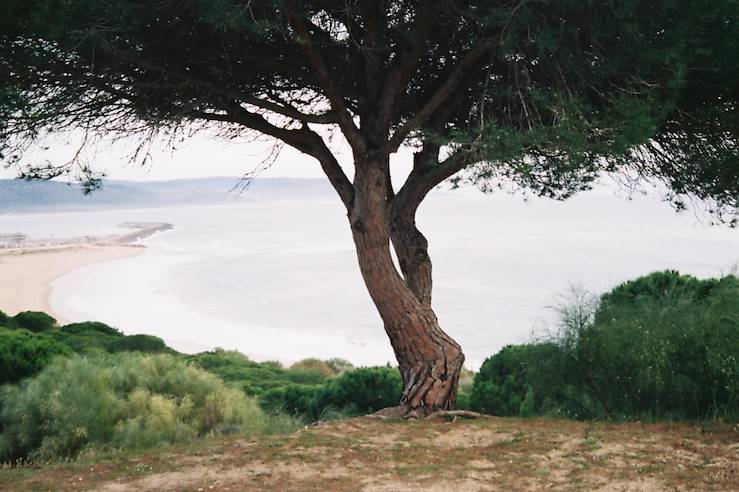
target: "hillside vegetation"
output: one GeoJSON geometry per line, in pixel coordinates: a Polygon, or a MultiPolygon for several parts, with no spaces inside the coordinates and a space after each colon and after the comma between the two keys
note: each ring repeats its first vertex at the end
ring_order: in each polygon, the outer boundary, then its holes
{"type": "Polygon", "coordinates": [[[703,280],[669,271],[656,273],[619,285],[599,299],[581,295],[560,307],[560,322],[557,330],[543,341],[507,347],[485,361],[476,377],[470,403],[475,410],[498,415],[554,415],[580,419],[723,419],[739,420],[739,279],[734,276],[703,280]]]}
{"type": "MultiPolygon", "coordinates": [[[[41,463],[109,455],[115,456],[175,445],[207,446],[202,440],[228,436],[285,444],[271,435],[285,436],[307,425],[365,415],[398,403],[403,386],[397,367],[354,368],[349,361],[306,359],[286,368],[276,362],[255,362],[238,352],[219,349],[192,355],[177,353],[156,336],[128,335],[102,323],[88,322],[59,326],[53,317],[37,312],[24,312],[11,317],[0,312],[0,402],[0,464],[13,468],[16,478],[41,463]]],[[[526,344],[506,347],[485,361],[478,373],[464,378],[457,406],[499,416],[558,418],[543,425],[556,435],[559,428],[592,429],[566,420],[668,422],[689,421],[710,423],[675,427],[680,433],[705,427],[721,429],[729,440],[715,452],[721,457],[726,449],[738,454],[735,423],[739,420],[739,281],[735,276],[702,280],[672,272],[659,272],[628,282],[597,298],[581,295],[562,306],[559,326],[548,337],[526,344]]],[[[495,420],[496,425],[514,429],[513,445],[540,421],[495,420]]],[[[525,438],[554,453],[548,433],[525,438]]],[[[475,425],[494,425],[488,423],[463,425],[468,446],[476,442],[475,425]]],[[[361,445],[360,429],[379,433],[381,428],[363,421],[355,437],[361,445]]],[[[448,453],[441,443],[430,445],[428,452],[448,453]]],[[[549,477],[541,468],[526,468],[526,473],[549,477]]],[[[426,446],[422,431],[412,445],[426,446]]],[[[665,467],[650,462],[643,466],[662,471],[665,467]]],[[[430,423],[431,434],[446,428],[430,423]]],[[[671,440],[659,449],[663,451],[674,445],[671,440]]],[[[419,472],[435,472],[437,464],[419,472]]],[[[580,455],[584,461],[601,459],[580,455]]],[[[287,460],[294,452],[285,447],[287,460]]],[[[659,432],[673,428],[656,426],[659,432]]],[[[651,429],[636,424],[633,429],[651,429]]]]}
{"type": "Polygon", "coordinates": [[[237,352],[218,349],[193,355],[179,354],[157,337],[142,334],[125,335],[116,329],[99,322],[76,323],[59,326],[54,318],[42,312],[23,312],[11,317],[0,312],[0,383],[6,383],[0,390],[0,463],[16,464],[74,458],[82,454],[104,450],[127,450],[161,446],[219,434],[259,435],[290,432],[318,419],[331,420],[366,414],[396,403],[401,396],[401,381],[397,370],[389,367],[355,368],[347,361],[340,359],[304,359],[287,368],[276,362],[256,362],[237,352]]]}

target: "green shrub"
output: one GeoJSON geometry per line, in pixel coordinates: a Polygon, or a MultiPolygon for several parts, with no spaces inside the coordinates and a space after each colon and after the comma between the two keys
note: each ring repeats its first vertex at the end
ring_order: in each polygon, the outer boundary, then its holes
{"type": "Polygon", "coordinates": [[[68,355],[72,352],[66,347],[45,334],[34,333],[24,329],[11,330],[0,327],[0,384],[13,383],[33,375],[44,367],[55,357],[61,355],[68,355]]]}
{"type": "Polygon", "coordinates": [[[12,318],[2,311],[0,311],[0,327],[4,327],[8,328],[12,327],[13,322],[12,318]]]}
{"type": "Polygon", "coordinates": [[[241,389],[248,395],[260,395],[265,391],[292,383],[286,372],[279,363],[271,362],[255,362],[239,352],[219,349],[213,351],[200,353],[190,357],[191,360],[204,369],[215,374],[228,383],[241,389]]]}
{"type": "Polygon", "coordinates": [[[29,311],[25,311],[15,315],[13,319],[17,327],[26,329],[33,332],[41,332],[51,330],[56,327],[56,319],[43,312],[29,311]]]}
{"type": "Polygon", "coordinates": [[[102,323],[94,322],[85,322],[66,325],[59,329],[46,332],[56,340],[64,344],[78,354],[84,354],[93,351],[108,351],[110,346],[118,339],[124,336],[121,332],[102,323]]]}
{"type": "Polygon", "coordinates": [[[474,410],[489,414],[511,416],[528,416],[538,414],[564,414],[571,417],[577,417],[590,413],[577,397],[578,390],[572,386],[568,376],[575,370],[564,351],[554,343],[541,343],[524,345],[506,346],[494,356],[486,359],[475,377],[469,403],[474,410]]]}
{"type": "Polygon", "coordinates": [[[325,377],[330,377],[338,374],[325,361],[315,358],[307,358],[290,365],[289,371],[304,372],[315,372],[320,374],[325,377]]]}
{"type": "Polygon", "coordinates": [[[653,302],[658,301],[674,302],[677,298],[685,298],[699,301],[710,297],[715,290],[721,287],[722,283],[735,281],[735,277],[726,277],[722,279],[709,279],[701,280],[689,275],[683,275],[675,271],[657,272],[623,283],[601,297],[602,308],[596,314],[602,316],[607,313],[603,310],[609,306],[623,306],[632,305],[641,301],[653,302]]]}
{"type": "Polygon", "coordinates": [[[263,431],[268,425],[266,417],[256,403],[239,391],[225,387],[220,379],[173,356],[126,353],[56,359],[33,379],[28,379],[18,386],[5,386],[2,390],[2,408],[0,412],[0,462],[28,457],[34,460],[70,457],[87,448],[106,446],[125,448],[145,447],[187,440],[204,434],[233,432],[248,433],[263,431]]]}
{"type": "Polygon", "coordinates": [[[260,398],[260,404],[266,410],[272,413],[281,413],[310,420],[318,420],[322,409],[319,405],[319,396],[322,389],[321,385],[307,385],[289,384],[265,391],[260,398]]]}
{"type": "Polygon", "coordinates": [[[103,334],[93,331],[86,331],[78,333],[66,333],[61,330],[53,330],[45,333],[60,343],[64,344],[77,354],[83,354],[100,351],[107,351],[109,346],[119,337],[103,334]]]}
{"type": "Polygon", "coordinates": [[[170,350],[162,339],[153,335],[136,334],[113,339],[109,341],[106,348],[110,352],[121,352],[125,351],[130,352],[134,351],[148,353],[166,352],[170,350]]]}
{"type": "Polygon", "coordinates": [[[292,367],[284,372],[284,378],[288,381],[292,383],[306,385],[315,385],[324,383],[329,377],[321,371],[313,370],[293,369],[292,367]]]}
{"type": "Polygon", "coordinates": [[[279,362],[270,361],[262,362],[256,362],[236,351],[227,351],[220,348],[215,350],[194,355],[190,359],[204,369],[214,373],[230,384],[240,387],[246,394],[258,396],[269,390],[293,384],[304,385],[313,385],[320,384],[326,381],[327,377],[321,370],[315,370],[315,366],[308,368],[301,365],[287,370],[283,368],[279,362]]]}
{"type": "Polygon", "coordinates": [[[349,371],[354,369],[354,365],[349,361],[345,359],[339,358],[332,358],[325,361],[325,363],[329,366],[335,375],[338,375],[349,371]]]}
{"type": "Polygon", "coordinates": [[[281,411],[311,420],[326,419],[327,414],[346,416],[360,415],[373,412],[398,403],[402,394],[402,382],[398,370],[386,367],[373,367],[371,368],[360,368],[347,372],[336,378],[329,380],[322,385],[298,385],[294,384],[275,388],[264,393],[260,400],[264,408],[271,411],[281,411]]]}
{"type": "Polygon", "coordinates": [[[330,381],[325,385],[321,395],[321,406],[325,408],[329,406],[345,410],[351,413],[359,415],[373,412],[389,406],[397,405],[402,395],[402,382],[400,374],[396,368],[384,367],[371,367],[352,370],[330,381]]]}
{"type": "Polygon", "coordinates": [[[672,419],[739,418],[739,279],[729,276],[719,279],[701,280],[669,271],[651,274],[618,286],[602,296],[599,304],[586,302],[581,298],[574,304],[561,309],[562,320],[559,332],[551,342],[507,347],[484,363],[476,378],[471,396],[471,404],[476,410],[504,415],[559,414],[579,418],[642,419],[672,419]]]}
{"type": "Polygon", "coordinates": [[[595,322],[581,332],[578,347],[578,358],[585,374],[588,388],[600,404],[602,413],[612,417],[643,418],[707,418],[719,416],[739,417],[739,280],[735,277],[701,280],[671,272],[664,272],[650,275],[622,285],[605,295],[595,315],[595,322]]]}
{"type": "Polygon", "coordinates": [[[466,385],[464,386],[460,386],[458,392],[456,404],[456,408],[460,410],[471,410],[473,409],[471,401],[471,397],[472,385],[466,385]]]}
{"type": "Polygon", "coordinates": [[[75,353],[82,354],[101,350],[113,353],[126,351],[131,352],[159,353],[164,352],[175,353],[172,349],[168,347],[162,339],[151,335],[138,334],[134,335],[125,335],[118,330],[103,323],[97,322],[84,322],[66,325],[59,329],[46,332],[58,341],[70,347],[75,353]]]}
{"type": "Polygon", "coordinates": [[[62,327],[61,331],[67,334],[97,333],[114,337],[120,337],[124,336],[122,332],[101,322],[94,322],[88,321],[86,322],[82,322],[69,324],[62,327]]]}

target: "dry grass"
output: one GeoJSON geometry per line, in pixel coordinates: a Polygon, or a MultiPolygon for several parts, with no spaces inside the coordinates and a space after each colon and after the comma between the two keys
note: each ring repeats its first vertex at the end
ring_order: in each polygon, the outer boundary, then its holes
{"type": "Polygon", "coordinates": [[[361,418],[308,428],[287,437],[267,437],[256,439],[206,439],[192,445],[172,447],[135,455],[121,454],[106,458],[85,458],[73,463],[0,470],[0,490],[103,490],[107,491],[172,490],[318,490],[325,491],[362,490],[391,491],[402,490],[455,491],[502,490],[569,490],[638,491],[663,490],[739,490],[739,427],[728,425],[649,424],[596,424],[565,421],[491,418],[476,421],[438,422],[389,422],[361,418]]]}

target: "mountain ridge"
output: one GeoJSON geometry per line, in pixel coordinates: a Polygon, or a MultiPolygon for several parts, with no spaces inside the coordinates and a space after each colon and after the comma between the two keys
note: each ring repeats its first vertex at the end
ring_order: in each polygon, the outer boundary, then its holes
{"type": "Polygon", "coordinates": [[[80,184],[55,181],[0,179],[0,213],[10,213],[129,208],[152,208],[185,205],[199,205],[233,203],[245,203],[270,199],[316,198],[330,195],[330,187],[325,180],[314,178],[258,178],[251,181],[245,189],[241,187],[241,177],[211,177],[207,178],[181,179],[157,181],[106,180],[98,190],[85,194],[80,184]]]}

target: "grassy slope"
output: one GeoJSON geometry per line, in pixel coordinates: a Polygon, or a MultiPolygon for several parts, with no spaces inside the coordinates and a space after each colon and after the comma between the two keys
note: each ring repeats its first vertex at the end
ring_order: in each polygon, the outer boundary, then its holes
{"type": "Polygon", "coordinates": [[[436,490],[440,491],[505,490],[701,490],[732,490],[739,485],[739,426],[721,425],[708,427],[683,424],[599,424],[565,421],[494,418],[472,421],[442,422],[386,422],[361,418],[307,428],[290,436],[243,439],[206,439],[190,445],[170,447],[148,452],[82,458],[75,463],[0,470],[0,490],[106,490],[113,491],[164,490],[436,490]]]}

